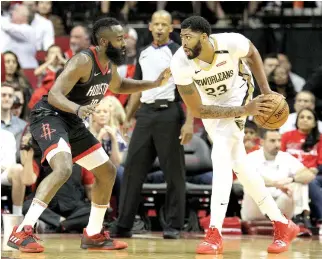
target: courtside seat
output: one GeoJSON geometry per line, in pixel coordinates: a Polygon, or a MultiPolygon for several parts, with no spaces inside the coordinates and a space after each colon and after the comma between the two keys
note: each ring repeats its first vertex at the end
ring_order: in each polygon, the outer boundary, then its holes
{"type": "Polygon", "coordinates": [[[167,184],[165,183],[156,184],[150,183],[144,183],[143,186],[142,191],[141,193],[145,195],[147,194],[151,195],[165,194],[166,192],[167,184]]]}
{"type": "Polygon", "coordinates": [[[195,184],[187,182],[186,185],[186,190],[187,194],[192,195],[200,195],[211,196],[212,189],[212,185],[203,185],[195,184]]]}

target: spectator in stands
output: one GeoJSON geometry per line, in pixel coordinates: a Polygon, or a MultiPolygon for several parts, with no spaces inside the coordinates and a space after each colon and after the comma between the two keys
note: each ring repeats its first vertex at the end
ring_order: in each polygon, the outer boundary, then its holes
{"type": "Polygon", "coordinates": [[[35,76],[45,76],[49,73],[54,73],[55,75],[58,70],[62,69],[67,61],[63,56],[63,53],[61,49],[58,45],[53,45],[48,48],[47,54],[45,58],[45,63],[44,63],[37,68],[36,68],[34,72],[35,76]]]}
{"type": "Polygon", "coordinates": [[[61,36],[66,35],[65,28],[63,23],[62,18],[56,15],[52,14],[52,1],[38,1],[37,6],[38,13],[43,17],[50,20],[52,23],[54,27],[54,35],[57,36],[61,36]]]}
{"type": "Polygon", "coordinates": [[[52,22],[48,19],[43,17],[39,14],[37,12],[37,5],[36,1],[23,1],[23,5],[27,6],[29,10],[31,13],[31,25],[33,29],[34,27],[36,42],[37,50],[43,50],[47,51],[50,46],[54,44],[54,28],[52,22]]]}
{"type": "Polygon", "coordinates": [[[29,109],[32,109],[37,102],[41,99],[43,95],[47,95],[50,90],[54,84],[55,81],[60,74],[63,70],[64,69],[61,69],[56,72],[55,72],[51,70],[47,70],[47,74],[46,75],[42,81],[41,87],[37,88],[32,95],[30,100],[28,104],[29,109]]]}
{"type": "Polygon", "coordinates": [[[255,122],[248,120],[247,120],[245,124],[245,126],[244,133],[245,131],[244,142],[245,148],[247,153],[257,150],[260,148],[260,141],[258,127],[255,122]]]}
{"type": "MultiPolygon", "coordinates": [[[[31,86],[28,80],[25,76],[22,70],[18,61],[18,57],[12,52],[7,50],[4,54],[3,52],[5,63],[6,83],[8,83],[15,88],[15,93],[19,94],[18,92],[22,91],[23,92],[23,96],[20,101],[22,101],[19,103],[23,104],[21,118],[26,120],[29,115],[29,110],[28,112],[27,104],[31,98],[32,90],[31,86]]],[[[21,116],[16,116],[19,117],[21,116]]]]}
{"type": "Polygon", "coordinates": [[[16,141],[14,135],[10,132],[4,129],[0,129],[0,153],[1,175],[1,185],[12,186],[12,190],[11,192],[13,204],[13,214],[22,215],[22,206],[25,194],[25,186],[22,180],[23,168],[21,164],[16,164],[16,141]]]}
{"type": "Polygon", "coordinates": [[[13,115],[26,121],[29,119],[29,107],[28,109],[27,104],[25,101],[24,93],[22,88],[15,88],[14,95],[15,98],[14,101],[11,111],[13,115]]]}
{"type": "Polygon", "coordinates": [[[22,69],[17,56],[14,52],[10,51],[7,51],[3,53],[5,68],[6,82],[7,82],[13,86],[13,87],[18,88],[20,87],[24,89],[28,89],[32,88],[28,80],[25,76],[22,69]]]}
{"type": "MultiPolygon", "coordinates": [[[[38,233],[55,232],[70,232],[75,231],[81,233],[88,223],[90,212],[90,202],[87,201],[91,199],[91,188],[94,181],[94,177],[92,173],[75,164],[73,167],[73,171],[72,175],[64,185],[59,190],[56,194],[40,217],[36,228],[38,233]]],[[[31,182],[33,191],[27,198],[23,205],[23,215],[27,212],[32,202],[36,189],[42,180],[52,172],[51,168],[48,166],[41,166],[41,152],[38,146],[30,143],[31,135],[28,128],[23,138],[24,142],[24,149],[28,149],[29,154],[24,160],[24,167],[29,169],[29,175],[32,175],[31,182]]]]}
{"type": "Polygon", "coordinates": [[[286,69],[283,67],[279,65],[272,72],[269,78],[270,85],[272,90],[281,94],[284,96],[289,106],[290,112],[294,112],[294,99],[295,101],[296,92],[292,83],[289,79],[289,77],[286,69]]]}
{"type": "Polygon", "coordinates": [[[120,188],[121,182],[123,176],[124,168],[121,164],[123,161],[123,157],[124,153],[127,149],[127,144],[122,137],[120,127],[116,110],[121,107],[124,118],[125,116],[125,112],[123,108],[119,102],[118,107],[114,107],[110,99],[114,98],[117,103],[119,101],[114,97],[110,96],[104,98],[99,104],[96,108],[94,113],[93,113],[90,125],[90,130],[94,136],[98,139],[104,149],[109,156],[112,162],[117,168],[117,174],[113,190],[118,204],[120,192],[120,188]]]}
{"type": "Polygon", "coordinates": [[[279,64],[287,70],[290,80],[294,86],[294,88],[296,92],[300,92],[305,84],[305,82],[304,78],[303,78],[295,73],[294,73],[291,71],[292,67],[290,62],[288,58],[285,54],[279,53],[278,56],[279,64]]]}
{"type": "Polygon", "coordinates": [[[6,83],[2,83],[1,88],[1,128],[10,131],[15,137],[17,144],[17,149],[15,150],[19,150],[19,146],[21,139],[22,133],[27,123],[19,118],[11,114],[11,110],[14,102],[14,88],[10,85],[6,83]]]}
{"type": "Polygon", "coordinates": [[[269,77],[271,74],[276,68],[279,64],[279,62],[278,57],[276,53],[270,53],[266,55],[263,60],[264,70],[267,77],[269,77]]]}
{"type": "Polygon", "coordinates": [[[322,65],[316,69],[316,70],[307,80],[305,85],[303,88],[303,90],[305,90],[309,91],[315,96],[316,100],[315,107],[316,105],[316,111],[318,116],[321,121],[322,119],[322,93],[321,89],[322,81],[322,65]]]}
{"type": "Polygon", "coordinates": [[[34,68],[38,66],[38,63],[35,56],[37,49],[35,34],[35,30],[30,26],[30,12],[28,8],[24,6],[20,5],[16,5],[13,10],[11,18],[1,16],[1,52],[11,51],[17,55],[22,68],[34,68]]]}
{"type": "MultiPolygon", "coordinates": [[[[263,148],[252,152],[246,156],[246,162],[253,165],[256,169],[257,173],[262,175],[266,185],[269,189],[279,208],[289,219],[295,216],[297,223],[303,223],[307,228],[312,227],[309,216],[310,215],[308,183],[309,183],[314,179],[317,172],[316,167],[307,167],[289,153],[280,151],[281,145],[281,134],[276,130],[272,131],[266,131],[263,137],[263,148]]],[[[254,200],[247,194],[245,194],[242,203],[241,215],[243,220],[257,220],[266,219],[265,215],[262,214],[254,200]]]]}
{"type": "MultiPolygon", "coordinates": [[[[288,118],[284,125],[283,124],[279,130],[281,134],[282,134],[286,132],[291,131],[296,129],[296,119],[299,111],[303,109],[304,108],[308,108],[314,110],[315,108],[315,97],[311,92],[307,91],[301,91],[296,95],[295,99],[294,108],[295,112],[290,114],[289,114],[288,118]]],[[[318,122],[318,128],[321,133],[322,130],[322,123],[319,119],[318,122]]]]}
{"type": "Polygon", "coordinates": [[[317,124],[317,117],[314,111],[308,108],[303,108],[298,114],[296,121],[296,130],[284,133],[282,137],[281,150],[290,153],[306,166],[308,168],[316,168],[319,173],[315,180],[312,181],[309,185],[309,193],[312,204],[316,208],[315,212],[317,218],[322,220],[322,191],[321,193],[322,184],[321,186],[322,180],[322,138],[318,129],[317,124]]]}
{"type": "Polygon", "coordinates": [[[90,33],[88,29],[84,26],[79,25],[74,27],[71,31],[70,36],[70,49],[65,52],[64,54],[67,59],[69,59],[73,56],[78,53],[82,50],[89,48],[91,43],[90,40],[90,33]]]}

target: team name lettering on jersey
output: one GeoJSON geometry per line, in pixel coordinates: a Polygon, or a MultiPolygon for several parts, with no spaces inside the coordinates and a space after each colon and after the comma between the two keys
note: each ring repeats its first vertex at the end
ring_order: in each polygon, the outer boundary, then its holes
{"type": "Polygon", "coordinates": [[[204,78],[200,80],[194,80],[198,85],[203,86],[212,85],[212,84],[220,82],[224,80],[228,79],[233,76],[233,70],[230,70],[226,71],[218,73],[215,75],[204,78]]]}
{"type": "Polygon", "coordinates": [[[90,96],[105,95],[106,92],[108,88],[109,84],[105,83],[101,83],[101,84],[92,85],[88,91],[86,95],[86,96],[90,96]]]}

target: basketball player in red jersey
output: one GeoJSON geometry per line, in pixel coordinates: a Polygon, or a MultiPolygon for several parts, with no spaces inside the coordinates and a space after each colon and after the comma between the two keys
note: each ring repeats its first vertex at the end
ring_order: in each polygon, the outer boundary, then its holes
{"type": "Polygon", "coordinates": [[[31,113],[30,126],[34,145],[39,146],[43,153],[42,164],[49,164],[53,172],[42,181],[37,190],[36,195],[21,225],[15,226],[8,241],[8,245],[23,252],[35,253],[44,251],[44,247],[36,241],[37,237],[33,233],[33,227],[38,219],[60,187],[65,183],[72,173],[72,164],[76,163],[92,172],[96,179],[92,192],[92,203],[89,221],[87,226],[84,230],[80,248],[91,250],[108,250],[123,249],[127,247],[126,242],[114,241],[109,237],[108,233],[103,231],[102,225],[117,171],[98,141],[86,128],[82,119],[87,117],[94,111],[96,106],[103,97],[108,88],[112,91],[118,93],[132,93],[157,87],[164,84],[170,77],[169,69],[162,72],[156,82],[121,79],[117,71],[117,66],[124,62],[125,54],[125,45],[123,28],[115,18],[104,18],[96,22],[93,27],[93,40],[94,46],[81,52],[70,59],[47,96],[37,103],[31,113]]]}

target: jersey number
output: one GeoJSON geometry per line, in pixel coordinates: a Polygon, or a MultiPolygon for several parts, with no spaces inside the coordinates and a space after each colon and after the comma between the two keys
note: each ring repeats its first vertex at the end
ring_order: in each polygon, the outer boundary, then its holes
{"type": "Polygon", "coordinates": [[[93,105],[99,103],[99,99],[93,99],[90,105],[93,105]]]}
{"type": "Polygon", "coordinates": [[[216,88],[206,88],[205,90],[207,93],[207,95],[210,95],[215,97],[223,94],[226,92],[227,92],[227,86],[225,85],[221,85],[219,86],[215,89],[216,88]]]}

